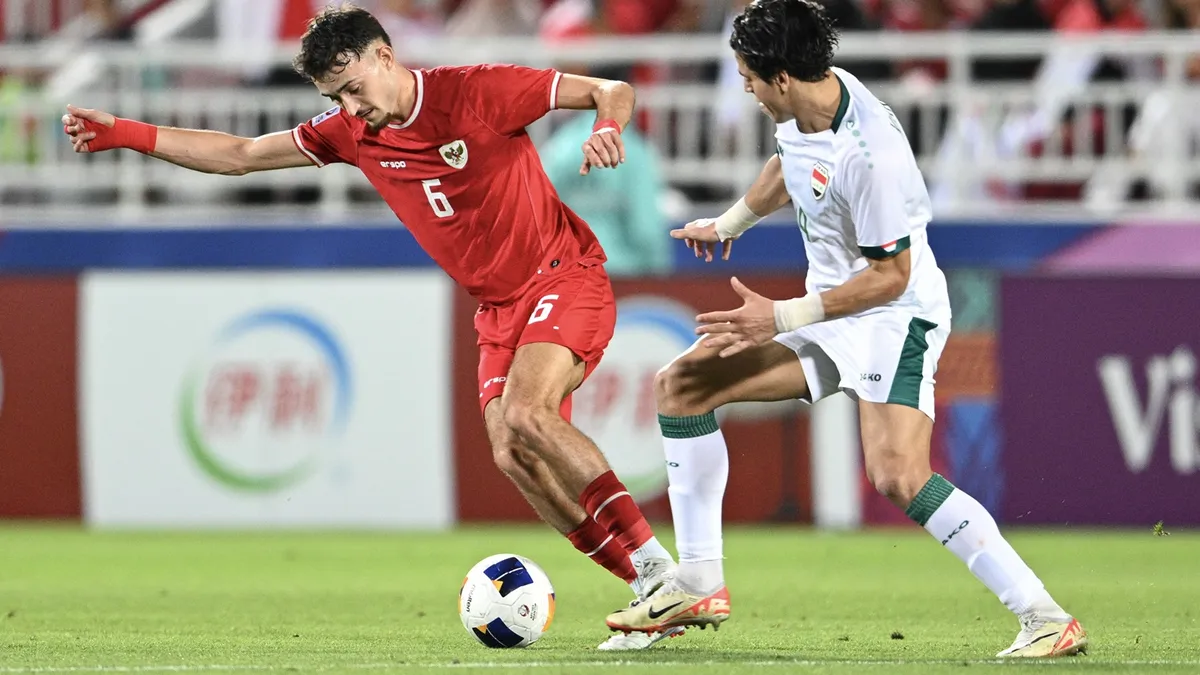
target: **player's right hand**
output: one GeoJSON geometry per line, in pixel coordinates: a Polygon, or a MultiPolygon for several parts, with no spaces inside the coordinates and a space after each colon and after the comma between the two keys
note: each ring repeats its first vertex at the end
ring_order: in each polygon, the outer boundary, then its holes
{"type": "Polygon", "coordinates": [[[105,142],[103,131],[111,129],[115,126],[116,119],[114,115],[105,112],[92,109],[79,108],[72,105],[67,105],[67,113],[62,118],[65,133],[70,138],[75,152],[80,153],[97,152],[119,147],[115,144],[105,142]]]}
{"type": "Polygon", "coordinates": [[[716,231],[716,218],[704,218],[687,223],[684,228],[671,230],[670,234],[671,238],[684,240],[688,248],[692,249],[697,258],[703,257],[706,262],[712,262],[718,245],[722,246],[721,260],[729,259],[734,238],[728,239],[722,243],[716,231]]]}

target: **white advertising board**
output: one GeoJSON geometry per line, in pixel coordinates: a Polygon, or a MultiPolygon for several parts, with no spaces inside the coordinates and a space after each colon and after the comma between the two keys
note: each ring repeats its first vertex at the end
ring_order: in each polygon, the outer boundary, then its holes
{"type": "Polygon", "coordinates": [[[81,302],[80,394],[85,518],[91,525],[131,527],[334,527],[439,528],[454,521],[450,423],[450,284],[436,271],[331,273],[91,273],[84,278],[81,302]]]}

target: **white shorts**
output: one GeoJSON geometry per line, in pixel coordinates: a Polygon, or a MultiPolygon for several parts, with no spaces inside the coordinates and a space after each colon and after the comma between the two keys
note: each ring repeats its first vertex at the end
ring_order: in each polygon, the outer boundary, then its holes
{"type": "Polygon", "coordinates": [[[915,408],[934,418],[934,376],[939,359],[950,331],[949,320],[941,325],[899,310],[883,310],[864,315],[845,317],[815,324],[775,336],[776,341],[794,350],[799,358],[807,381],[809,396],[803,400],[814,402],[843,390],[853,398],[870,402],[900,404],[915,408]]]}

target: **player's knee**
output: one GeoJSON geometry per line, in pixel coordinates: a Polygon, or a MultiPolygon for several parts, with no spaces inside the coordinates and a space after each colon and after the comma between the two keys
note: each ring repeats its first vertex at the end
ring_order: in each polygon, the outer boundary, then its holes
{"type": "Polygon", "coordinates": [[[704,414],[711,411],[705,396],[693,386],[693,378],[688,377],[688,365],[685,359],[677,359],[657,372],[654,381],[654,389],[656,400],[657,412],[663,415],[679,417],[704,414]]]}
{"type": "Polygon", "coordinates": [[[923,470],[915,463],[897,459],[875,462],[873,466],[867,467],[868,478],[877,491],[898,507],[907,508],[928,479],[929,470],[923,470]]]}
{"type": "Polygon", "coordinates": [[[527,440],[536,440],[543,437],[548,415],[557,415],[558,413],[544,406],[517,399],[510,402],[506,405],[504,413],[504,421],[509,430],[519,438],[527,440]]]}
{"type": "Polygon", "coordinates": [[[511,476],[520,471],[521,467],[518,461],[516,444],[506,443],[497,443],[492,446],[493,459],[497,467],[504,473],[511,476]]]}
{"type": "Polygon", "coordinates": [[[664,407],[670,407],[673,402],[673,397],[677,395],[678,388],[677,379],[678,377],[676,373],[672,371],[673,364],[669,364],[659,370],[656,374],[653,383],[653,387],[658,411],[665,414],[664,407]]]}
{"type": "Polygon", "coordinates": [[[496,444],[492,446],[493,459],[497,467],[505,474],[511,477],[532,474],[533,466],[538,460],[529,450],[521,446],[515,438],[507,442],[496,444]]]}

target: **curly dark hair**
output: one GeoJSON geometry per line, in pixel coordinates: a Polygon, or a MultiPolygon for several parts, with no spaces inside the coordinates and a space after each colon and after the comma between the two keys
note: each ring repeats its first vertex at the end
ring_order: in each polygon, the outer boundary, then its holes
{"type": "Polygon", "coordinates": [[[302,76],[315,81],[339,72],[354,60],[362,57],[370,45],[379,40],[390,46],[390,38],[377,19],[367,10],[345,3],[338,7],[328,7],[311,20],[301,41],[301,50],[293,61],[293,68],[302,76]]]}
{"type": "Polygon", "coordinates": [[[791,77],[808,82],[819,82],[832,64],[834,52],[838,42],[838,32],[821,5],[813,0],[753,0],[734,21],[729,45],[759,78],[769,82],[785,72],[791,77]]]}

